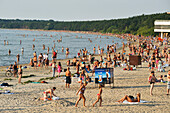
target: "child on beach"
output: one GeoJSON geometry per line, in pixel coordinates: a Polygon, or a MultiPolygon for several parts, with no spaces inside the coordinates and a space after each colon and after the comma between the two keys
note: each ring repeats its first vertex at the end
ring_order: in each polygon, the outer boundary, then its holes
{"type": "Polygon", "coordinates": [[[79,93],[79,98],[76,103],[75,106],[76,108],[78,104],[81,99],[83,99],[83,105],[85,108],[85,103],[86,99],[84,95],[85,90],[86,88],[87,82],[85,82],[79,89],[76,94],[77,96],[79,93]]]}
{"type": "Polygon", "coordinates": [[[56,94],[55,96],[54,92],[56,89],[56,87],[53,87],[53,89],[48,89],[42,93],[44,93],[44,101],[47,101],[48,95],[49,94],[50,94],[50,98],[52,98],[52,95],[56,97],[56,94]]]}
{"type": "Polygon", "coordinates": [[[61,61],[60,63],[59,61],[57,67],[58,77],[60,77],[61,69],[62,69],[61,65],[61,61]]]}
{"type": "Polygon", "coordinates": [[[18,79],[18,83],[21,83],[22,74],[23,70],[22,71],[22,66],[20,64],[18,71],[19,78],[18,79]]]}
{"type": "Polygon", "coordinates": [[[97,99],[93,104],[93,108],[95,104],[100,100],[100,105],[99,105],[101,108],[102,99],[102,95],[101,97],[102,93],[102,85],[99,84],[99,93],[97,95],[97,99]]]}

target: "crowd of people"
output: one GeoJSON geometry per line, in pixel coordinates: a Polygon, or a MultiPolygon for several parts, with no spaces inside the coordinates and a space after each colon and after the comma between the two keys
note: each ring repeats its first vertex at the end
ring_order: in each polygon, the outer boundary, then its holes
{"type": "MultiPolygon", "coordinates": [[[[106,47],[106,51],[104,48],[100,48],[100,45],[96,50],[96,47],[93,48],[93,53],[90,53],[86,48],[78,50],[77,56],[74,57],[73,60],[69,60],[65,62],[67,66],[67,70],[62,67],[62,63],[57,60],[58,50],[54,50],[55,46],[52,49],[52,63],[50,63],[48,54],[49,52],[49,47],[48,49],[48,53],[43,55],[44,54],[40,53],[37,59],[37,54],[35,51],[33,54],[33,58],[30,59],[30,66],[35,68],[36,70],[39,66],[40,68],[44,66],[45,69],[50,69],[47,67],[51,65],[52,77],[56,77],[58,75],[58,79],[61,75],[60,74],[63,70],[65,73],[66,79],[66,83],[65,87],[70,88],[72,74],[70,69],[76,70],[76,74],[79,79],[78,78],[78,83],[80,83],[80,87],[76,94],[77,96],[79,93],[79,98],[76,103],[76,107],[81,99],[83,99],[83,106],[85,106],[85,102],[86,98],[85,98],[84,94],[87,84],[90,80],[89,73],[93,76],[95,72],[95,69],[100,68],[116,68],[123,67],[124,70],[131,71],[136,69],[136,66],[131,66],[129,62],[128,56],[135,55],[141,56],[141,62],[149,63],[148,64],[148,73],[151,73],[148,78],[149,79],[150,87],[150,95],[153,95],[152,91],[153,91],[154,86],[155,82],[161,82],[164,80],[162,79],[157,79],[154,72],[156,71],[161,72],[168,72],[167,77],[167,95],[169,95],[170,83],[170,70],[168,70],[170,62],[170,50],[168,49],[169,43],[168,37],[167,39],[166,37],[163,41],[156,37],[152,37],[150,36],[148,37],[132,35],[129,34],[119,35],[117,33],[116,37],[123,39],[127,39],[129,41],[126,43],[122,42],[122,51],[117,52],[117,47],[118,43],[114,43],[111,45],[107,45],[106,47]],[[58,74],[55,73],[57,70],[58,74]]],[[[132,96],[127,96],[127,95],[118,101],[118,102],[122,102],[126,100],[130,102],[139,102],[141,93],[137,93],[137,99],[132,96]]],[[[94,103],[93,106],[99,101],[100,101],[100,105],[101,107],[102,99],[102,86],[103,85],[99,84],[99,92],[97,95],[97,99],[94,103]]],[[[22,72],[22,66],[20,66],[18,71],[19,77],[19,81],[18,79],[19,84],[21,82],[22,72]]],[[[45,91],[44,96],[45,99],[47,97],[47,93],[53,94],[53,92],[55,88],[45,91]]],[[[70,53],[69,48],[66,48],[65,51],[66,59],[70,53]]],[[[14,76],[16,76],[16,71],[17,69],[16,62],[13,67],[14,72],[14,76]]],[[[19,63],[19,55],[17,55],[17,63],[19,63]]],[[[62,52],[64,52],[64,47],[62,47],[62,52]]],[[[43,45],[43,49],[45,49],[45,45],[43,45]]],[[[111,34],[106,34],[109,35],[113,35],[111,34]]],[[[34,44],[33,49],[35,46],[34,44]]]]}

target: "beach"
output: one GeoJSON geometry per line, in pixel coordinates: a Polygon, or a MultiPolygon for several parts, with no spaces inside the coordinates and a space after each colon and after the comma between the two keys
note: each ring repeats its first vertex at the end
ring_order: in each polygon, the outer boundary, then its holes
{"type": "MultiPolygon", "coordinates": [[[[136,70],[131,71],[123,70],[123,67],[118,67],[114,68],[114,87],[110,88],[109,84],[103,87],[103,91],[102,98],[103,98],[102,107],[99,107],[99,103],[92,108],[92,104],[96,101],[99,90],[97,86],[96,86],[94,82],[88,83],[85,93],[86,101],[86,107],[82,107],[83,103],[81,100],[77,107],[75,107],[76,100],[78,99],[78,95],[75,95],[81,84],[77,83],[78,78],[72,76],[72,82],[69,88],[65,88],[65,76],[57,77],[51,80],[49,77],[52,77],[52,72],[50,72],[51,68],[50,66],[46,69],[39,67],[36,69],[32,68],[27,64],[22,64],[23,66],[27,66],[27,68],[23,70],[23,76],[22,80],[21,80],[23,84],[17,84],[17,78],[11,77],[10,81],[6,78],[4,74],[7,66],[0,66],[0,75],[1,75],[0,79],[1,83],[6,82],[12,86],[8,87],[4,87],[1,91],[8,90],[15,94],[0,94],[1,99],[0,101],[1,105],[0,111],[5,113],[8,112],[33,112],[38,113],[43,112],[47,112],[51,113],[56,112],[68,112],[72,113],[77,112],[84,112],[88,113],[93,112],[109,112],[107,113],[116,112],[155,112],[159,113],[161,112],[166,113],[170,112],[169,105],[170,107],[170,99],[169,95],[166,95],[167,85],[166,83],[156,83],[153,92],[153,96],[150,96],[150,85],[148,81],[148,77],[150,73],[148,69],[148,63],[142,61],[142,66],[138,66],[136,70]],[[126,95],[131,95],[136,96],[137,92],[141,94],[141,100],[147,101],[145,102],[147,103],[130,104],[120,103],[116,102],[126,95]],[[43,97],[43,93],[46,89],[56,87],[56,89],[54,92],[59,98],[59,100],[46,101],[38,100],[38,98],[43,97]],[[30,80],[33,81],[37,81],[43,78],[49,84],[39,83],[25,83],[30,80]]],[[[161,75],[167,75],[169,68],[168,66],[164,72],[159,72],[155,71],[156,78],[161,75]]],[[[62,60],[56,60],[61,62],[63,68],[67,69],[66,62],[69,59],[64,59],[62,60]]],[[[74,67],[71,67],[71,72],[72,74],[76,73],[74,67]]],[[[126,53],[130,53],[128,47],[125,47],[126,53]]],[[[95,56],[96,60],[100,58],[99,54],[98,56],[95,56]]],[[[117,52],[123,52],[120,48],[117,52]]],[[[65,72],[61,72],[61,75],[65,75],[65,72]]],[[[94,76],[92,76],[92,80],[94,81],[94,76]]],[[[89,75],[91,78],[91,73],[89,75]]],[[[163,48],[164,46],[159,47],[163,48]]]]}

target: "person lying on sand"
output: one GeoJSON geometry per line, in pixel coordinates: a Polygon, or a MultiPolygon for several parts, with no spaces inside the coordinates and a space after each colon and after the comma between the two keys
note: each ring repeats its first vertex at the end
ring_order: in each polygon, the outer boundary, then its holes
{"type": "Polygon", "coordinates": [[[44,93],[44,101],[47,101],[48,94],[50,94],[50,98],[52,98],[52,95],[56,97],[56,95],[52,92],[55,91],[56,87],[53,87],[53,89],[48,89],[42,93],[44,93]]]}
{"type": "Polygon", "coordinates": [[[125,100],[127,100],[129,102],[140,102],[140,92],[139,94],[138,92],[137,97],[134,97],[130,95],[129,96],[125,95],[125,97],[124,97],[118,101],[117,102],[121,103],[125,100]]]}

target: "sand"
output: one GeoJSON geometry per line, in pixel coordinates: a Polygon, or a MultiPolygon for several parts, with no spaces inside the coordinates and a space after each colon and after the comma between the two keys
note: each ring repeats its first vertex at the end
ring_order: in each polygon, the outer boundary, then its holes
{"type": "MultiPolygon", "coordinates": [[[[115,79],[114,88],[110,88],[108,84],[103,89],[102,99],[103,97],[102,107],[99,107],[99,103],[96,104],[95,107],[92,107],[92,104],[96,101],[99,90],[96,86],[94,82],[88,84],[85,92],[86,102],[86,107],[83,107],[83,103],[82,100],[79,102],[78,107],[75,107],[75,103],[78,98],[79,97],[75,95],[80,86],[77,82],[77,78],[74,78],[71,85],[69,89],[65,87],[65,77],[56,78],[52,80],[45,80],[49,84],[41,84],[43,83],[36,84],[32,83],[24,84],[17,84],[17,78],[11,77],[12,80],[3,80],[6,78],[4,74],[5,72],[6,66],[0,67],[0,83],[6,82],[14,86],[9,87],[4,87],[2,91],[9,90],[15,94],[0,94],[0,112],[6,113],[7,112],[23,112],[27,113],[34,112],[36,113],[45,112],[51,113],[56,112],[66,112],[70,113],[79,112],[84,112],[88,113],[93,112],[103,112],[101,113],[108,112],[157,112],[170,113],[170,95],[166,96],[166,91],[167,83],[156,83],[153,92],[153,96],[150,96],[150,85],[148,82],[148,77],[150,73],[147,67],[148,63],[142,63],[142,67],[138,66],[137,70],[129,71],[124,71],[122,67],[115,67],[114,72],[115,79]],[[126,95],[131,95],[136,96],[137,93],[141,93],[141,100],[148,101],[147,103],[131,104],[115,103],[120,99],[126,95]],[[53,92],[61,99],[53,101],[49,101],[43,102],[45,101],[38,100],[38,98],[43,97],[43,93],[46,89],[54,87],[58,88],[53,92]]],[[[22,83],[29,80],[33,80],[37,81],[42,78],[52,77],[52,73],[50,71],[51,67],[47,68],[49,69],[39,68],[36,70],[28,66],[28,64],[23,64],[23,66],[27,65],[28,69],[23,69],[23,76],[28,76],[32,74],[36,76],[26,78],[22,78],[22,83]]],[[[165,72],[156,72],[156,78],[160,75],[166,75],[170,68],[168,67],[165,72]]],[[[64,60],[60,60],[62,64],[63,68],[66,68],[66,59],[64,60]]],[[[70,71],[75,74],[75,71],[72,66],[70,71]]],[[[61,74],[62,75],[66,74],[63,71],[61,74]]],[[[91,78],[94,80],[94,77],[91,78]]],[[[167,80],[166,78],[163,79],[167,80]]],[[[126,49],[128,52],[127,48],[126,49]]]]}

